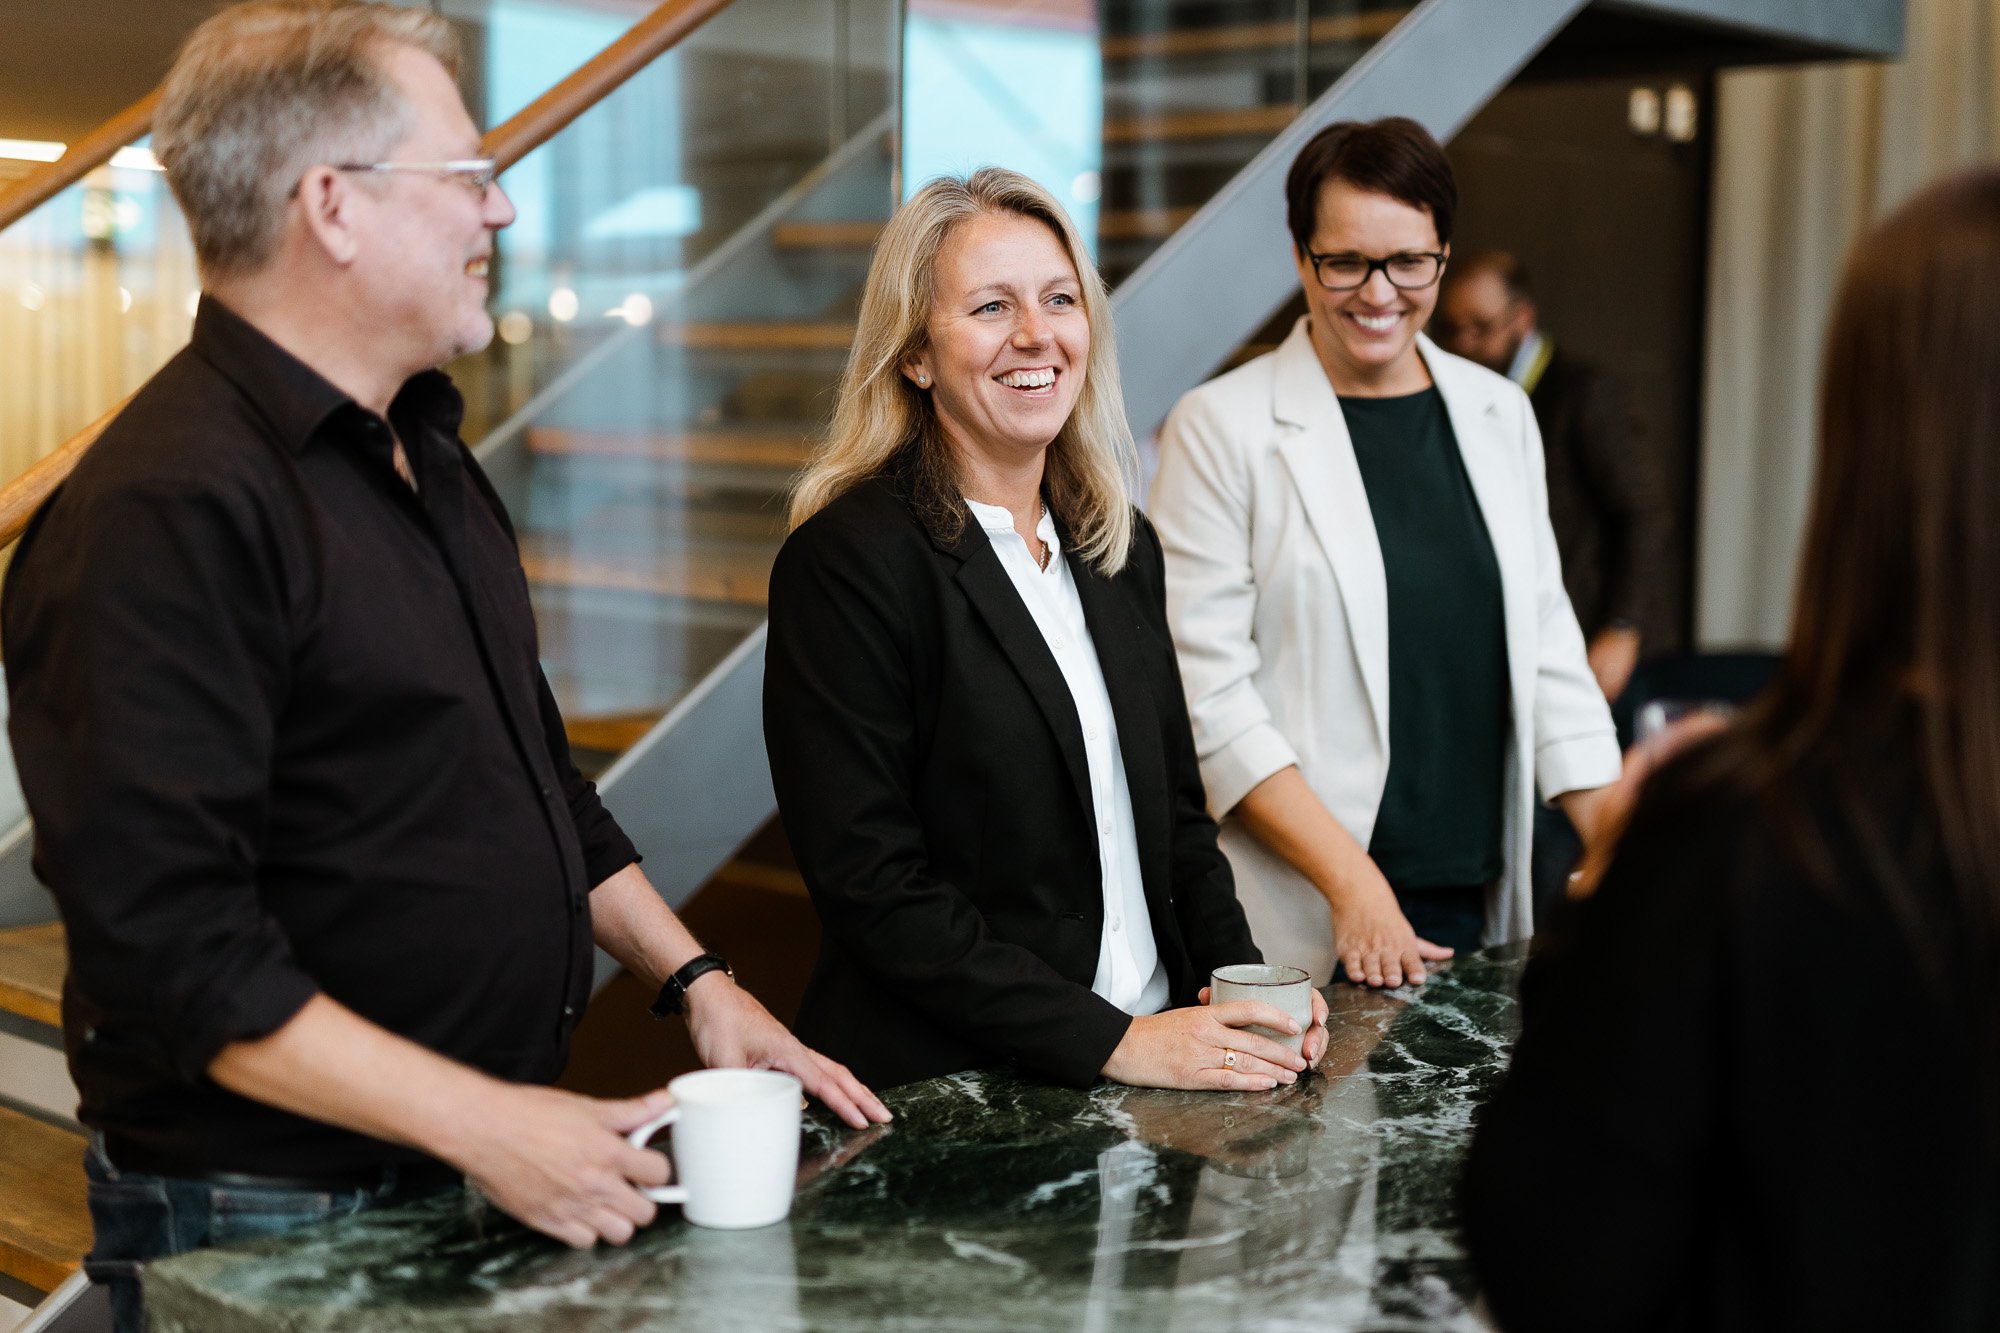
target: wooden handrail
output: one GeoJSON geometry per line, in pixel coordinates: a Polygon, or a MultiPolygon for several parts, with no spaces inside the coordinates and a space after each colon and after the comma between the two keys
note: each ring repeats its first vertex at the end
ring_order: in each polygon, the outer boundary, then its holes
{"type": "Polygon", "coordinates": [[[109,160],[120,149],[149,133],[160,94],[157,88],[95,128],[82,139],[69,146],[60,158],[39,168],[0,194],[0,230],[8,227],[109,160]]]}
{"type": "Polygon", "coordinates": [[[484,138],[485,151],[504,170],[541,145],[727,5],[731,0],[665,0],[605,49],[484,138]]]}
{"type": "MultiPolygon", "coordinates": [[[[517,114],[483,136],[483,150],[504,170],[544,143],[723,8],[731,0],[664,0],[611,44],[517,114]]],[[[4,227],[107,160],[118,149],[149,131],[158,96],[157,90],[73,145],[62,157],[0,197],[0,227],[4,227]],[[17,197],[26,203],[15,212],[17,197]]],[[[0,489],[0,549],[15,542],[42,501],[60,485],[83,454],[125,406],[126,399],[0,489]]]]}

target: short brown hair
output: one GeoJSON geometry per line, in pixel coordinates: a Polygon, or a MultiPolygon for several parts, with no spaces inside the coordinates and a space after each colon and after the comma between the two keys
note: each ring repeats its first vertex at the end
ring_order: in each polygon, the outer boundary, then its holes
{"type": "Polygon", "coordinates": [[[153,147],[188,223],[198,261],[205,276],[253,273],[269,259],[277,243],[285,201],[305,171],[319,163],[374,160],[387,153],[407,130],[408,107],[378,61],[382,45],[399,43],[426,52],[455,74],[458,62],[457,38],[445,20],[429,11],[382,4],[246,3],[221,11],[200,25],[186,40],[166,78],[153,130],[153,147]]]}
{"type": "Polygon", "coordinates": [[[1336,179],[1364,191],[1382,194],[1429,213],[1441,244],[1449,244],[1458,194],[1451,166],[1441,146],[1421,124],[1405,117],[1390,117],[1371,122],[1341,122],[1328,126],[1310,140],[1293,161],[1286,183],[1289,228],[1299,250],[1306,251],[1316,228],[1318,197],[1325,183],[1336,179]]]}
{"type": "Polygon", "coordinates": [[[1526,265],[1514,253],[1500,249],[1481,249],[1453,256],[1450,269],[1445,276],[1446,284],[1464,280],[1482,272],[1490,273],[1498,279],[1512,302],[1531,302],[1535,299],[1532,280],[1526,265]]]}

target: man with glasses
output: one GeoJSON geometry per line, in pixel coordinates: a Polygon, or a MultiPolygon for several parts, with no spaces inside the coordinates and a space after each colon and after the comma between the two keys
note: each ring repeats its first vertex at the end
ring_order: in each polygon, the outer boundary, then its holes
{"type": "MultiPolygon", "coordinates": [[[[1517,257],[1502,250],[1488,250],[1458,256],[1444,282],[1433,327],[1444,347],[1511,378],[1529,395],[1544,444],[1549,513],[1561,558],[1565,585],[1582,630],[1593,675],[1609,701],[1619,699],[1640,659],[1643,627],[1655,618],[1655,603],[1670,576],[1665,563],[1671,542],[1669,512],[1649,461],[1640,448],[1625,397],[1613,379],[1543,334],[1527,270],[1517,257]]],[[[1582,849],[1562,810],[1545,806],[1536,811],[1533,876],[1537,903],[1544,907],[1563,896],[1582,849]]]]}
{"type": "Polygon", "coordinates": [[[1547,464],[1550,515],[1562,557],[1566,587],[1588,643],[1591,668],[1607,698],[1616,701],[1637,664],[1645,627],[1667,576],[1663,563],[1669,539],[1667,510],[1647,458],[1637,446],[1633,422],[1620,386],[1600,369],[1560,346],[1542,331],[1528,272],[1518,257],[1499,249],[1457,256],[1444,282],[1434,327],[1443,346],[1509,377],[1529,394],[1541,432],[1547,464]]]}
{"type": "Polygon", "coordinates": [[[1453,953],[1526,936],[1533,924],[1529,869],[1534,793],[1561,803],[1586,831],[1620,762],[1608,709],[1590,674],[1548,523],[1539,438],[1525,397],[1502,377],[1434,346],[1422,335],[1449,264],[1456,189],[1444,151],[1412,120],[1330,125],[1301,149],[1286,182],[1292,252],[1308,311],[1277,350],[1188,393],[1164,425],[1151,513],[1166,553],[1168,606],[1206,786],[1252,933],[1266,959],[1377,987],[1416,983],[1453,953]]]}
{"type": "Polygon", "coordinates": [[[109,1283],[120,1327],[141,1327],[138,1278],[146,1261],[201,1245],[235,1242],[467,1180],[500,1209],[571,1245],[626,1241],[655,1211],[640,1189],[667,1180],[666,1159],[622,1137],[662,1109],[664,1094],[607,1102],[550,1089],[590,994],[594,943],[661,988],[660,1010],[683,1010],[706,1062],[783,1067],[855,1126],[888,1114],[848,1072],[801,1046],[698,945],[648,884],[628,840],[575,767],[539,660],[525,583],[504,509],[456,434],[463,404],[437,366],[493,336],[485,305],[495,233],[515,216],[457,94],[450,28],[425,9],[253,5],[222,12],[193,34],[165,82],[153,142],[187,218],[206,287],[189,345],[140,391],[33,522],[12,565],[3,611],[12,741],[37,836],[37,868],[56,895],[71,944],[63,1023],[91,1145],[92,1275],[109,1283]]]}

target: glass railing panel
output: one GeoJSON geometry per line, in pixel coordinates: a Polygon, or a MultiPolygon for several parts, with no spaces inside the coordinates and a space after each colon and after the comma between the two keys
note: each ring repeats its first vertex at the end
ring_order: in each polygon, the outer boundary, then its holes
{"type": "Polygon", "coordinates": [[[872,242],[893,205],[892,104],[898,30],[895,0],[738,0],[503,177],[520,219],[499,237],[492,305],[501,334],[490,348],[449,368],[469,399],[468,430],[515,517],[541,630],[544,661],[581,758],[601,764],[634,740],[763,620],[769,565],[784,531],[784,494],[832,400],[872,242]]]}
{"type": "Polygon", "coordinates": [[[0,481],[16,476],[136,389],[183,345],[189,335],[198,282],[185,223],[143,140],[0,233],[0,365],[5,367],[6,392],[0,394],[0,481]]]}
{"type": "Polygon", "coordinates": [[[1315,98],[1329,87],[1414,7],[1385,0],[1099,0],[1104,60],[1104,161],[1098,217],[1100,263],[1113,284],[1133,270],[1315,98]]]}

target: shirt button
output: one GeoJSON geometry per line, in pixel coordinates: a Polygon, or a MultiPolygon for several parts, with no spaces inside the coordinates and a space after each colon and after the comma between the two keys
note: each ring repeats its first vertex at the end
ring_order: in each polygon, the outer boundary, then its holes
{"type": "Polygon", "coordinates": [[[1113,932],[1119,932],[1122,928],[1122,918],[1114,916],[1111,921],[1111,928],[1113,932]]]}

